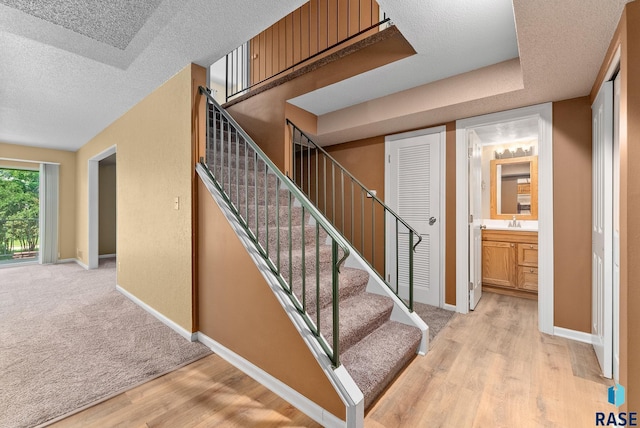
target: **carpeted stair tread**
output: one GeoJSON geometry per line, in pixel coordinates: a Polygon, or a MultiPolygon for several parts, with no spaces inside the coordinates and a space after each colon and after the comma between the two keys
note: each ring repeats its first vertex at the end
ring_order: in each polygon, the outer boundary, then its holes
{"type": "MultiPolygon", "coordinates": [[[[369,279],[369,274],[365,271],[358,269],[342,267],[340,272],[339,289],[339,300],[343,301],[358,293],[364,293],[369,279]]],[[[322,309],[330,306],[332,302],[332,276],[330,272],[327,273],[323,272],[320,275],[320,294],[319,307],[322,309]]],[[[315,271],[305,277],[306,285],[306,302],[310,312],[316,314],[315,307],[317,297],[315,287],[316,278],[315,271]],[[313,284],[310,288],[308,284],[313,284]]],[[[302,282],[301,277],[293,281],[293,288],[297,297],[301,298],[302,282]]]]}
{"type": "MultiPolygon", "coordinates": [[[[339,327],[340,345],[341,354],[347,351],[362,339],[388,321],[394,305],[389,297],[363,292],[340,301],[339,307],[340,323],[339,327]]],[[[321,312],[321,325],[326,326],[332,326],[332,306],[327,306],[321,312]]],[[[325,329],[324,338],[332,345],[332,329],[325,329]]]]}
{"type": "Polygon", "coordinates": [[[423,334],[418,328],[393,321],[388,321],[341,355],[341,361],[365,396],[365,409],[369,407],[400,370],[415,356],[423,334]]]}

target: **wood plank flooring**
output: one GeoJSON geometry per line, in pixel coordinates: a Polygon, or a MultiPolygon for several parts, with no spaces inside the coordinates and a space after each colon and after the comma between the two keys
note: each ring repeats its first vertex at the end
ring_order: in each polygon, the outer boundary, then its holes
{"type": "MultiPolygon", "coordinates": [[[[577,427],[595,425],[595,411],[613,412],[616,408],[607,403],[607,389],[611,382],[601,377],[595,355],[590,345],[541,334],[537,331],[537,302],[524,299],[490,293],[485,293],[476,310],[468,315],[456,314],[435,339],[427,356],[414,359],[366,414],[365,427],[577,427]]],[[[319,425],[217,356],[212,355],[174,372],[138,387],[57,423],[55,427],[187,427],[237,426],[314,427],[319,425]]]]}

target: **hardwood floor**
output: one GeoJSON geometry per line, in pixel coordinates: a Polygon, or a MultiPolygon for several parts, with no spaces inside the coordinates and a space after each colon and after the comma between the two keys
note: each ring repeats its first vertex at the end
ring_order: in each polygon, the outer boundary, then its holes
{"type": "MultiPolygon", "coordinates": [[[[365,416],[365,427],[572,427],[595,425],[595,412],[613,412],[616,408],[607,403],[607,388],[613,383],[601,377],[595,355],[590,345],[541,334],[537,331],[537,302],[529,300],[490,293],[485,293],[476,311],[466,315],[456,314],[435,339],[427,356],[415,358],[365,416]]],[[[54,427],[126,427],[293,426],[316,427],[316,423],[216,355],[213,355],[113,398],[57,423],[54,427]]]]}

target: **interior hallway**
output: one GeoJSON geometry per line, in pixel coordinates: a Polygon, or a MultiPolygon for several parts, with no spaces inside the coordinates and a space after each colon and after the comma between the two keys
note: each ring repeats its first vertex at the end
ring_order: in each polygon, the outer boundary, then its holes
{"type": "MultiPolygon", "coordinates": [[[[485,293],[476,310],[468,315],[456,314],[431,344],[431,349],[427,356],[415,358],[412,362],[365,416],[366,427],[559,427],[595,425],[595,412],[615,411],[615,407],[607,403],[607,388],[613,383],[601,377],[595,355],[590,345],[541,334],[537,331],[537,301],[485,293]]],[[[284,401],[214,354],[172,373],[152,381],[57,423],[55,427],[160,426],[203,427],[212,426],[319,426],[284,401]]]]}

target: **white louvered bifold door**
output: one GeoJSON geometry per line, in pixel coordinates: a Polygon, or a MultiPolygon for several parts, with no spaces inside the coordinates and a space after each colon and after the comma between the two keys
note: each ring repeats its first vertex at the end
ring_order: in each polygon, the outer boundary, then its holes
{"type": "MultiPolygon", "coordinates": [[[[388,166],[389,194],[386,199],[399,216],[418,232],[422,239],[414,254],[414,296],[416,301],[430,304],[436,306],[440,306],[439,266],[440,268],[439,253],[440,222],[439,214],[440,194],[439,183],[440,133],[430,133],[388,142],[388,166]]],[[[407,229],[400,224],[396,230],[395,220],[387,218],[387,253],[388,279],[394,287],[398,283],[404,297],[408,292],[407,288],[409,284],[409,258],[410,236],[407,229]],[[395,273],[396,262],[399,268],[397,277],[395,273]],[[396,236],[398,236],[396,253],[396,236]]],[[[414,236],[414,244],[419,240],[414,236]]]]}

